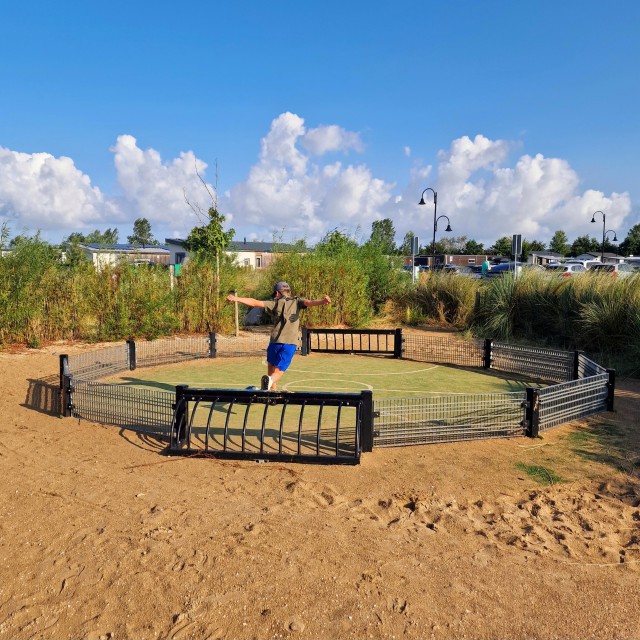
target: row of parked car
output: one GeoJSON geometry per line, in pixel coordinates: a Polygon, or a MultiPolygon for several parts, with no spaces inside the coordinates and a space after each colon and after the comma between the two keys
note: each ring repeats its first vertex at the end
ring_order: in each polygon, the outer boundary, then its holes
{"type": "MultiPolygon", "coordinates": [[[[493,278],[517,271],[519,275],[524,270],[535,270],[554,273],[563,276],[570,276],[589,271],[597,273],[609,273],[616,277],[624,277],[640,272],[640,265],[635,265],[624,263],[602,263],[598,261],[591,261],[586,264],[579,261],[567,261],[563,263],[551,263],[545,266],[535,265],[525,263],[505,262],[493,265],[487,273],[485,278],[493,278]]],[[[482,268],[478,266],[469,266],[447,265],[442,268],[442,272],[482,279],[482,268]]]]}

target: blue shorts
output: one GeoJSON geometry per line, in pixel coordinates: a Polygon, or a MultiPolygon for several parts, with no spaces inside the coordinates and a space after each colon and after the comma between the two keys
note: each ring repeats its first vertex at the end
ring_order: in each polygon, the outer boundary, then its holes
{"type": "Polygon", "coordinates": [[[267,349],[267,362],[282,371],[286,371],[292,360],[296,350],[296,344],[290,344],[270,343],[267,349]]]}

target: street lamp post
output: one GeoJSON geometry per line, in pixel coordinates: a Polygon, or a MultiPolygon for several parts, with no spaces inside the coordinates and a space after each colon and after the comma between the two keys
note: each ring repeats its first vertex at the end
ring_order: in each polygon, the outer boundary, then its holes
{"type": "Polygon", "coordinates": [[[435,268],[435,239],[437,228],[437,223],[439,219],[446,218],[448,223],[447,227],[445,231],[450,232],[452,231],[449,218],[445,215],[437,216],[437,192],[431,188],[426,188],[422,193],[421,199],[418,205],[423,205],[427,204],[424,197],[427,191],[431,191],[433,194],[434,209],[433,224],[432,247],[432,261],[431,268],[435,268]]]}
{"type": "Polygon", "coordinates": [[[598,213],[602,214],[603,220],[602,245],[601,246],[601,262],[604,263],[604,250],[605,236],[606,218],[606,214],[602,211],[599,210],[593,213],[591,223],[596,223],[595,216],[598,213]]]}
{"type": "MultiPolygon", "coordinates": [[[[605,233],[605,237],[610,233],[614,233],[613,242],[617,242],[618,241],[616,232],[613,230],[607,230],[605,233]]],[[[616,258],[617,256],[617,249],[616,251],[616,258]]],[[[604,246],[604,241],[603,244],[604,246]]]]}

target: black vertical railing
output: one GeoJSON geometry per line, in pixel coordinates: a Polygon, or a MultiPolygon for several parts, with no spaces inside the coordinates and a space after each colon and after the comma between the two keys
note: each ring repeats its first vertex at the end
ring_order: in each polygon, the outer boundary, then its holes
{"type": "Polygon", "coordinates": [[[135,341],[132,337],[126,341],[128,356],[129,370],[135,370],[137,366],[136,357],[136,346],[135,341]]]}
{"type": "Polygon", "coordinates": [[[485,339],[483,349],[483,359],[482,357],[483,364],[483,368],[490,369],[492,365],[493,355],[492,357],[493,345],[493,339],[485,339]]]}
{"type": "Polygon", "coordinates": [[[209,340],[209,358],[217,358],[217,340],[215,332],[210,332],[208,342],[209,340]]]}
{"type": "Polygon", "coordinates": [[[609,377],[607,384],[607,411],[614,411],[614,400],[616,381],[616,371],[613,369],[607,369],[606,371],[609,377]]]}
{"type": "Polygon", "coordinates": [[[174,407],[174,413],[170,433],[170,449],[181,449],[186,443],[188,446],[187,437],[187,425],[189,416],[187,395],[188,385],[176,385],[176,401],[174,407]]]}
{"type": "Polygon", "coordinates": [[[539,389],[532,387],[526,387],[526,399],[524,404],[525,412],[524,422],[525,430],[525,436],[533,438],[538,437],[539,433],[539,410],[540,394],[539,389]]]}
{"type": "Polygon", "coordinates": [[[72,390],[73,392],[71,373],[69,367],[68,354],[62,354],[59,359],[60,381],[60,405],[63,418],[64,417],[71,417],[73,407],[72,390]]]}
{"type": "Polygon", "coordinates": [[[399,359],[403,357],[403,345],[402,328],[396,328],[394,336],[394,353],[393,358],[399,359]]]}

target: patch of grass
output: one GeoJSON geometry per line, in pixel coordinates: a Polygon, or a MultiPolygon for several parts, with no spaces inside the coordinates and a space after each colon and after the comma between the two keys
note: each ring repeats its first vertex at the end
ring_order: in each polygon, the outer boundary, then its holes
{"type": "Polygon", "coordinates": [[[592,442],[597,436],[593,432],[584,430],[580,430],[569,433],[566,438],[569,445],[574,447],[583,446],[592,442]]]}
{"type": "Polygon", "coordinates": [[[543,466],[535,465],[530,465],[523,463],[517,463],[516,467],[538,483],[548,485],[564,482],[564,480],[553,471],[543,466]]]}

